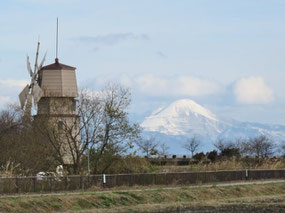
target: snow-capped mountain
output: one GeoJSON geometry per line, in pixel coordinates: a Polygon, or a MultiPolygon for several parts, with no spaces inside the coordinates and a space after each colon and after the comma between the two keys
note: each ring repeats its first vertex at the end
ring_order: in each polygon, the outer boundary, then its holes
{"type": "Polygon", "coordinates": [[[173,102],[168,106],[157,109],[140,124],[144,130],[144,134],[147,138],[151,136],[155,138],[159,141],[167,144],[171,148],[171,152],[179,154],[185,153],[185,150],[182,149],[182,145],[185,141],[187,137],[198,136],[204,145],[201,150],[206,151],[213,150],[213,142],[220,138],[227,140],[232,140],[240,138],[245,138],[254,137],[263,134],[271,138],[278,143],[280,141],[285,140],[285,126],[279,125],[270,125],[237,121],[230,119],[222,119],[210,111],[192,100],[187,99],[184,99],[173,102]]]}

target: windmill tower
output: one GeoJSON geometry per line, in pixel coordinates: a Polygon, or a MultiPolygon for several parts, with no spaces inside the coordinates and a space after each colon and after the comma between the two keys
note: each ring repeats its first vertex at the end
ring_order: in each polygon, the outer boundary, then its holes
{"type": "Polygon", "coordinates": [[[57,128],[53,131],[57,133],[56,138],[64,164],[68,165],[72,164],[74,158],[76,157],[73,150],[76,146],[80,146],[80,136],[79,129],[80,119],[76,111],[76,99],[78,96],[78,92],[75,69],[74,67],[59,63],[59,60],[56,53],[56,57],[55,62],[49,65],[43,66],[45,56],[39,66],[37,65],[40,42],[38,44],[34,71],[32,71],[28,57],[27,59],[27,64],[31,79],[30,85],[27,85],[19,95],[20,102],[22,108],[25,108],[26,114],[30,114],[32,104],[37,106],[37,113],[34,119],[43,119],[45,123],[51,124],[53,125],[49,125],[57,128]]]}
{"type": "Polygon", "coordinates": [[[71,147],[79,146],[80,142],[79,125],[80,119],[76,111],[76,99],[78,96],[78,92],[76,78],[75,67],[70,66],[59,63],[58,57],[56,58],[54,63],[43,67],[39,70],[38,75],[38,84],[42,91],[42,95],[37,104],[38,108],[36,118],[47,118],[54,128],[57,128],[58,133],[58,138],[61,148],[61,154],[63,157],[64,164],[72,164],[73,160],[71,160],[75,157],[71,147]]]}

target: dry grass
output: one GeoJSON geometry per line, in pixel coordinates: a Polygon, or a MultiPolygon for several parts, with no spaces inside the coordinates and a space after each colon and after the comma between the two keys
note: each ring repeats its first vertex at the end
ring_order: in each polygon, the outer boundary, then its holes
{"type": "Polygon", "coordinates": [[[202,171],[206,171],[227,170],[231,170],[252,169],[285,169],[285,160],[283,159],[248,159],[236,160],[230,159],[232,160],[222,160],[207,164],[202,163],[194,164],[195,165],[179,166],[174,165],[168,166],[169,165],[163,166],[156,166],[156,172],[181,172],[202,171]]]}
{"type": "Polygon", "coordinates": [[[10,160],[8,160],[5,164],[0,167],[0,177],[11,177],[15,176],[16,173],[21,173],[20,164],[16,164],[10,160]]]}
{"type": "Polygon", "coordinates": [[[277,184],[255,185],[234,186],[203,188],[202,187],[196,188],[182,187],[171,189],[155,188],[151,190],[131,191],[114,190],[111,192],[103,192],[99,193],[95,192],[83,192],[78,195],[71,194],[61,195],[29,197],[4,197],[0,198],[0,212],[75,212],[79,211],[90,212],[135,212],[149,212],[161,210],[180,209],[196,206],[203,206],[207,205],[215,207],[226,203],[233,202],[242,198],[248,198],[245,200],[254,200],[261,197],[280,195],[285,193],[285,183],[275,183],[277,184]]]}

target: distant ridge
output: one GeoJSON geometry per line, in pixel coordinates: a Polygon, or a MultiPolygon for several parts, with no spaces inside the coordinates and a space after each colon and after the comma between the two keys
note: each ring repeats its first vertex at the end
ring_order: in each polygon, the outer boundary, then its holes
{"type": "Polygon", "coordinates": [[[182,151],[182,149],[178,149],[186,139],[186,137],[198,136],[204,143],[203,150],[209,150],[213,148],[213,142],[220,138],[227,140],[234,140],[240,138],[248,138],[257,136],[262,134],[267,136],[274,140],[277,144],[281,141],[285,141],[285,126],[279,125],[272,125],[237,121],[232,119],[225,120],[216,115],[209,110],[190,99],[182,99],[174,102],[165,107],[161,107],[155,110],[148,116],[144,120],[141,124],[144,130],[144,136],[147,137],[152,136],[161,142],[166,142],[170,147],[182,151]]]}

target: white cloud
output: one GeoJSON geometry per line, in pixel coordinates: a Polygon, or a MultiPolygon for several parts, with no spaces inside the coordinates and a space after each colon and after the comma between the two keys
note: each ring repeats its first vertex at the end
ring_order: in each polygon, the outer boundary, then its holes
{"type": "Polygon", "coordinates": [[[236,82],[234,89],[234,93],[238,102],[244,104],[266,104],[271,102],[275,99],[274,98],[273,90],[266,85],[264,79],[261,77],[255,76],[251,76],[253,77],[243,78],[236,82]]]}
{"type": "Polygon", "coordinates": [[[209,80],[191,76],[189,75],[183,75],[171,77],[160,76],[156,76],[149,74],[133,76],[123,74],[120,76],[108,76],[110,77],[103,76],[97,77],[95,81],[95,85],[100,87],[104,86],[108,82],[117,82],[125,86],[132,88],[133,91],[138,92],[143,95],[147,97],[159,97],[194,96],[201,96],[215,94],[220,91],[220,87],[216,83],[209,80]]]}
{"type": "Polygon", "coordinates": [[[208,80],[195,77],[187,75],[176,76],[171,78],[169,77],[158,77],[151,75],[143,75],[136,78],[135,81],[138,88],[141,92],[147,94],[151,96],[200,96],[213,94],[219,91],[219,86],[215,83],[208,80]]]}
{"type": "Polygon", "coordinates": [[[7,79],[5,80],[0,80],[0,107],[6,105],[7,103],[18,102],[18,95],[21,91],[29,82],[26,80],[7,79]]]}
{"type": "Polygon", "coordinates": [[[12,101],[11,97],[7,96],[0,96],[0,106],[2,106],[6,104],[13,102],[12,101]]]}
{"type": "Polygon", "coordinates": [[[26,80],[18,80],[12,79],[8,79],[6,80],[0,80],[0,86],[3,87],[25,87],[29,82],[26,80]]]}

